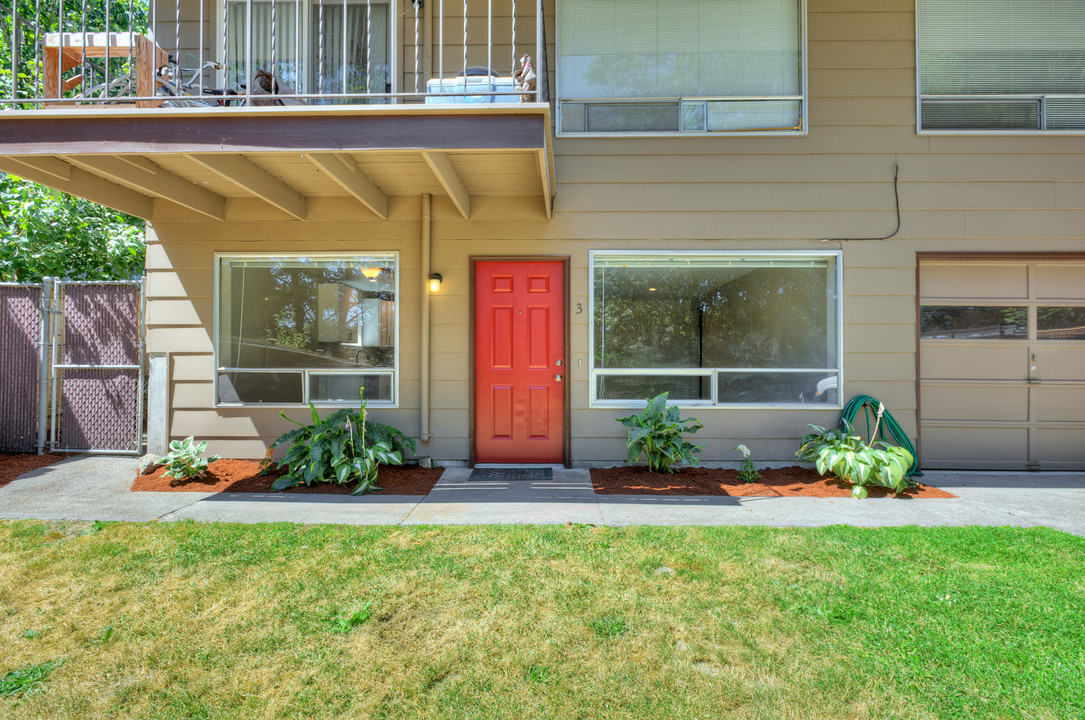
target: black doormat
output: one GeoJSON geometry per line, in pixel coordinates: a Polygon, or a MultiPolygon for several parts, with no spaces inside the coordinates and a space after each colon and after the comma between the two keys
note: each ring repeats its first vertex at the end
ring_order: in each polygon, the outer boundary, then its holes
{"type": "Polygon", "coordinates": [[[468,481],[547,481],[553,479],[553,473],[551,468],[477,468],[471,471],[468,481]]]}

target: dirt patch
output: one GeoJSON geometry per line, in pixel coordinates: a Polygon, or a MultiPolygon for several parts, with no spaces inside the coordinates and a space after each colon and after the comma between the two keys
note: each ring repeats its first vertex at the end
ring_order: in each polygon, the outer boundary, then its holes
{"type": "MultiPolygon", "coordinates": [[[[211,463],[205,475],[180,482],[164,475],[167,468],[159,467],[151,474],[136,477],[132,487],[132,491],[175,492],[271,492],[271,483],[284,472],[274,470],[266,476],[259,475],[260,461],[252,460],[222,459],[211,463]]],[[[381,466],[377,485],[383,489],[379,493],[397,495],[428,495],[443,472],[443,468],[425,468],[413,465],[399,466],[381,466]]],[[[349,495],[356,483],[341,485],[333,483],[322,483],[309,487],[303,486],[283,491],[289,493],[330,494],[349,495]]]]}
{"type": "MultiPolygon", "coordinates": [[[[643,467],[616,466],[591,470],[592,483],[596,494],[665,495],[711,495],[772,497],[791,496],[822,497],[851,497],[851,486],[834,478],[820,476],[815,470],[794,466],[760,470],[760,482],[746,484],[738,479],[738,470],[714,468],[684,468],[673,474],[650,473],[643,467]]],[[[905,498],[951,498],[955,496],[933,487],[921,484],[907,490],[898,497],[905,498]]],[[[893,496],[889,489],[869,487],[870,498],[893,496]]]]}
{"type": "Polygon", "coordinates": [[[66,454],[51,453],[42,455],[32,454],[0,454],[0,487],[6,485],[19,476],[23,474],[57,462],[72,456],[66,454]]]}

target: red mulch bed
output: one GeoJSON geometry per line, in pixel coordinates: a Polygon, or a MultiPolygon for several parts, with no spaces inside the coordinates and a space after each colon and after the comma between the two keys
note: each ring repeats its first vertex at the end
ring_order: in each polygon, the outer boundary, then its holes
{"type": "MultiPolygon", "coordinates": [[[[210,492],[271,492],[271,485],[282,472],[273,469],[267,476],[259,476],[260,461],[254,460],[221,459],[211,463],[203,476],[181,481],[165,476],[166,467],[160,467],[150,474],[137,476],[132,487],[132,491],[175,492],[181,491],[210,492]]],[[[401,466],[380,466],[377,485],[383,489],[379,493],[393,495],[428,495],[443,472],[443,468],[425,468],[411,465],[401,466]]],[[[342,485],[331,483],[322,483],[312,486],[302,486],[282,491],[289,493],[332,494],[349,495],[357,483],[342,485]]]]}
{"type": "Polygon", "coordinates": [[[70,457],[70,455],[54,453],[40,455],[34,454],[0,454],[0,487],[5,486],[20,475],[60,461],[70,457]]]}
{"type": "MultiPolygon", "coordinates": [[[[773,469],[767,468],[760,470],[760,482],[748,484],[738,480],[738,470],[700,467],[681,469],[673,474],[650,473],[643,467],[618,466],[591,470],[592,483],[596,494],[663,495],[710,495],[774,497],[783,496],[827,497],[851,497],[851,486],[836,479],[819,475],[815,470],[794,466],[773,469]]],[[[898,497],[905,498],[954,498],[955,496],[933,487],[920,484],[907,490],[898,497]]],[[[870,498],[892,496],[891,492],[884,488],[868,487],[870,498]]]]}

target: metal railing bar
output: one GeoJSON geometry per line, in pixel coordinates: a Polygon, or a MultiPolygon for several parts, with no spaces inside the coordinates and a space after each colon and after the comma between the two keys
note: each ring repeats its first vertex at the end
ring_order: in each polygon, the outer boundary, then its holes
{"type": "Polygon", "coordinates": [[[40,71],[41,65],[40,53],[42,40],[40,30],[41,26],[40,15],[40,0],[35,0],[35,24],[34,65],[34,94],[35,98],[39,98],[42,91],[40,87],[41,83],[41,75],[40,71]]]}
{"type": "Polygon", "coordinates": [[[372,44],[372,20],[371,22],[372,7],[371,0],[367,0],[366,5],[366,33],[365,37],[366,47],[366,87],[367,95],[372,89],[372,64],[371,60],[372,44]]]}
{"type": "Polygon", "coordinates": [[[246,5],[246,41],[245,80],[245,93],[246,103],[251,105],[252,87],[253,36],[252,18],[253,10],[253,4],[250,0],[246,5]]]}
{"type": "Polygon", "coordinates": [[[341,87],[340,92],[345,93],[347,89],[347,49],[348,7],[347,0],[342,0],[342,5],[340,23],[341,45],[341,87]]]}
{"type": "Polygon", "coordinates": [[[201,96],[204,90],[204,69],[204,4],[201,0],[199,4],[199,19],[198,42],[199,47],[198,56],[198,66],[201,68],[198,76],[198,91],[201,96]]]}
{"type": "Polygon", "coordinates": [[[105,29],[107,41],[105,51],[104,84],[108,89],[110,82],[110,60],[111,42],[109,42],[111,27],[111,0],[106,0],[105,7],[105,29]]]}

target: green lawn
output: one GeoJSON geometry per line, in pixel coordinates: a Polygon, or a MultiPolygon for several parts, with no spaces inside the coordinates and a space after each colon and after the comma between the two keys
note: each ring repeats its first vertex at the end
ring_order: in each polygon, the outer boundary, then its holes
{"type": "Polygon", "coordinates": [[[1085,539],[1047,530],[989,529],[467,527],[463,528],[359,528],[336,526],[0,522],[0,676],[4,676],[0,717],[11,718],[547,718],[1085,718],[1085,539]]]}

